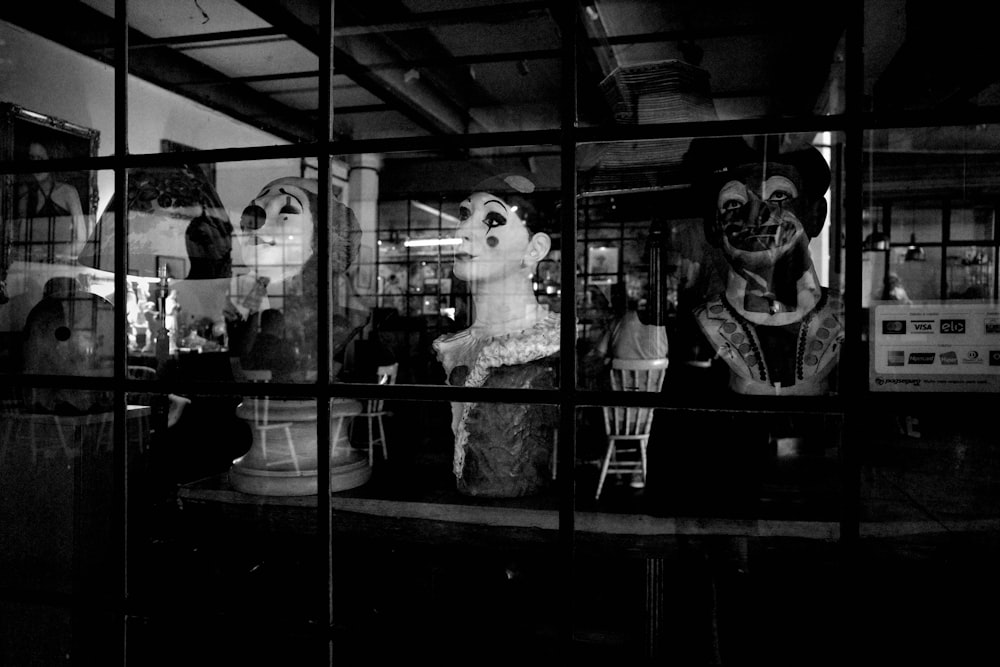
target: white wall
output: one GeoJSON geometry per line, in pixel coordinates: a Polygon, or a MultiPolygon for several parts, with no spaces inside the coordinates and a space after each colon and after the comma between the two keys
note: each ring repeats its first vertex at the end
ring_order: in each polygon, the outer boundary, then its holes
{"type": "MultiPolygon", "coordinates": [[[[26,109],[99,131],[98,155],[112,155],[115,149],[114,124],[114,73],[112,67],[0,20],[0,101],[16,104],[26,109]]],[[[160,140],[167,139],[199,149],[231,148],[280,145],[288,142],[132,76],[129,85],[129,148],[131,153],[160,153],[160,140]]],[[[238,225],[242,211],[265,183],[282,176],[299,176],[301,167],[298,159],[282,159],[216,165],[217,189],[234,225],[238,225]]],[[[32,272],[13,268],[7,282],[13,300],[0,311],[0,331],[20,330],[29,308],[41,297],[42,286],[47,278],[57,275],[75,275],[78,270],[71,265],[51,265],[32,272]]],[[[114,187],[114,177],[111,169],[98,172],[98,206],[95,215],[99,215],[109,203],[114,187]]],[[[335,166],[335,173],[346,179],[346,166],[335,166]]]]}
{"type": "MultiPolygon", "coordinates": [[[[99,131],[99,155],[111,155],[114,151],[114,68],[0,20],[0,100],[99,131]]],[[[131,153],[160,153],[160,140],[167,139],[201,149],[280,145],[288,142],[132,76],[129,86],[129,148],[131,153]]],[[[299,160],[269,160],[234,166],[220,164],[217,168],[217,190],[236,223],[248,201],[269,181],[280,176],[299,175],[299,160]]],[[[98,174],[99,212],[105,208],[113,191],[113,172],[104,170],[98,174]]]]}

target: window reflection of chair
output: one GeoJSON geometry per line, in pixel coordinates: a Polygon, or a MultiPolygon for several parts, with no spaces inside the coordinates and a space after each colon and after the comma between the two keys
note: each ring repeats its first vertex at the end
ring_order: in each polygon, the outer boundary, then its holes
{"type": "MultiPolygon", "coordinates": [[[[266,396],[255,396],[251,399],[253,403],[254,425],[256,436],[260,440],[262,453],[269,465],[277,465],[291,461],[297,474],[300,472],[299,462],[294,446],[291,434],[291,422],[270,423],[270,398],[266,396]],[[267,443],[268,433],[273,431],[283,432],[289,453],[289,459],[271,461],[267,456],[267,443]]],[[[272,374],[271,370],[256,370],[242,369],[242,375],[247,381],[265,383],[271,380],[272,374]]]]}
{"type": "Polygon", "coordinates": [[[156,370],[148,366],[132,365],[128,365],[127,370],[128,377],[132,379],[145,379],[154,380],[157,378],[157,374],[156,370]]]}
{"type": "MultiPolygon", "coordinates": [[[[353,437],[353,429],[358,420],[364,419],[366,424],[367,442],[369,457],[369,466],[374,463],[374,452],[376,445],[381,445],[384,460],[388,459],[386,436],[384,428],[383,416],[391,416],[391,412],[385,410],[384,401],[379,399],[366,400],[364,409],[351,423],[350,427],[353,437]],[[374,433],[377,425],[377,435],[374,433]]],[[[376,372],[378,385],[384,385],[395,384],[398,368],[398,362],[389,365],[379,366],[376,372]]]]}
{"type": "Polygon", "coordinates": [[[27,416],[28,435],[32,456],[32,463],[37,464],[39,456],[47,457],[60,452],[69,460],[79,453],[71,445],[73,438],[72,429],[67,437],[66,428],[60,416],[53,414],[31,414],[27,416]]]}
{"type": "MultiPolygon", "coordinates": [[[[603,461],[595,497],[599,499],[607,475],[640,475],[644,484],[647,472],[647,460],[646,451],[652,423],[653,409],[641,407],[603,407],[608,444],[603,461]]],[[[621,391],[660,392],[668,362],[666,358],[639,360],[613,359],[610,372],[612,390],[621,391]]]]}
{"type": "MultiPolygon", "coordinates": [[[[168,393],[167,404],[168,419],[167,426],[175,423],[185,405],[189,404],[191,400],[168,393]]],[[[127,365],[127,375],[130,379],[143,380],[155,380],[159,377],[157,371],[151,367],[139,365],[127,365]]],[[[128,395],[127,401],[131,405],[155,406],[158,394],[154,392],[135,392],[128,395]]],[[[138,431],[138,452],[145,452],[144,430],[141,426],[138,431]]],[[[155,433],[155,425],[150,431],[155,433]]]]}

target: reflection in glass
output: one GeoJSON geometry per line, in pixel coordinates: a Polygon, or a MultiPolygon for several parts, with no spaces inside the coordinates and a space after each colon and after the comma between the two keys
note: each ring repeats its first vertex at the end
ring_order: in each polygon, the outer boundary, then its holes
{"type": "Polygon", "coordinates": [[[876,252],[866,253],[865,272],[871,269],[872,277],[866,276],[866,297],[885,298],[897,287],[903,288],[910,300],[982,299],[995,295],[997,288],[994,266],[997,258],[995,188],[998,171],[996,150],[998,126],[983,124],[974,126],[892,128],[868,132],[865,159],[868,172],[865,188],[868,218],[878,221],[879,232],[888,236],[889,244],[876,252]]]}

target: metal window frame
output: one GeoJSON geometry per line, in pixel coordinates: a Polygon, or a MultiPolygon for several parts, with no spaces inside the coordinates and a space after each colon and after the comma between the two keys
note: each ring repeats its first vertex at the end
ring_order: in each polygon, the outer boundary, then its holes
{"type": "MultiPolygon", "coordinates": [[[[863,78],[864,2],[853,3],[847,29],[846,111],[838,115],[586,128],[576,126],[578,16],[572,3],[563,3],[555,14],[562,28],[563,99],[559,129],[470,135],[356,140],[336,139],[332,129],[333,110],[329,85],[322,85],[315,141],[291,145],[205,150],[186,153],[184,159],[199,162],[221,162],[300,157],[317,159],[320,181],[328,179],[330,156],[355,153],[421,150],[466,150],[480,147],[551,143],[561,150],[562,215],[559,226],[563,239],[577,239],[575,150],[580,143],[680,137],[753,135],[827,130],[843,134],[843,209],[845,241],[845,339],[841,367],[841,391],[837,396],[781,399],[748,397],[712,399],[682,398],[665,405],[658,396],[628,396],[607,392],[577,391],[575,355],[560,355],[561,388],[553,390],[476,389],[476,401],[545,402],[561,408],[559,466],[568,473],[559,476],[559,556],[569,565],[560,584],[563,604],[562,638],[571,642],[576,489],[573,472],[576,453],[575,415],[578,407],[600,405],[644,405],[671,411],[821,414],[841,419],[843,426],[839,462],[842,486],[840,541],[848,549],[858,543],[860,520],[860,464],[867,418],[893,410],[919,411],[940,401],[940,394],[871,394],[867,387],[867,368],[853,362],[863,358],[861,288],[864,133],[873,129],[1000,123],[1000,107],[935,111],[872,113],[864,109],[863,78]]],[[[129,494],[125,455],[126,392],[149,387],[126,378],[125,321],[115,323],[114,378],[24,377],[14,380],[21,386],[64,386],[114,391],[115,541],[120,557],[117,570],[121,575],[110,594],[122,619],[129,618],[128,562],[129,494]]],[[[116,191],[127,190],[127,169],[175,163],[179,157],[168,154],[133,154],[128,151],[129,34],[127,0],[116,0],[114,47],[115,155],[51,160],[45,164],[51,171],[113,169],[116,191]]],[[[270,395],[316,399],[319,424],[328,423],[330,398],[453,401],[468,399],[469,390],[446,386],[330,384],[322,381],[312,385],[270,384],[270,395]]],[[[320,459],[317,529],[327,568],[322,598],[327,638],[333,625],[333,574],[337,556],[330,529],[332,515],[329,490],[329,432],[318,428],[320,459]]],[[[575,347],[576,289],[575,262],[562,262],[561,349],[571,350],[575,347]]],[[[319,81],[330,83],[333,75],[333,1],[323,3],[322,38],[331,48],[320,56],[319,81]]],[[[239,383],[181,382],[179,388],[206,394],[226,394],[246,389],[239,383]]],[[[115,265],[125,265],[125,199],[117,198],[115,265]]],[[[329,305],[324,298],[320,306],[319,359],[328,359],[329,305]]],[[[125,311],[125,274],[116,272],[114,307],[125,311]]],[[[3,173],[29,173],[39,165],[0,160],[3,173]]],[[[993,396],[963,396],[971,409],[989,406],[993,396]]],[[[327,230],[321,227],[319,249],[321,265],[328,266],[327,230]]],[[[330,204],[325,188],[320,191],[318,213],[325,216],[330,204]]],[[[320,274],[320,294],[329,292],[328,276],[320,274]]],[[[125,622],[120,627],[124,663],[125,622]]]]}

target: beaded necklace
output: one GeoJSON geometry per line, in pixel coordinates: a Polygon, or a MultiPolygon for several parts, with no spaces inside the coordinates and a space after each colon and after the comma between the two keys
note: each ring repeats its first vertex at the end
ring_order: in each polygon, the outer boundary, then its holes
{"type": "MultiPolygon", "coordinates": [[[[768,382],[768,372],[763,353],[757,343],[756,326],[741,315],[730,303],[725,294],[721,294],[720,298],[724,307],[743,331],[745,338],[750,349],[746,358],[749,363],[756,365],[761,381],[768,382]]],[[[816,314],[824,307],[827,296],[824,290],[816,306],[804,316],[800,322],[797,337],[795,368],[795,377],[800,381],[804,379],[803,359],[805,355],[809,324],[816,314]]]]}

